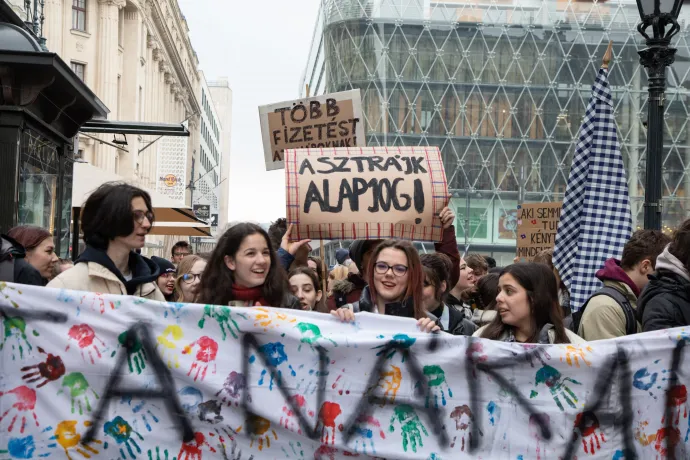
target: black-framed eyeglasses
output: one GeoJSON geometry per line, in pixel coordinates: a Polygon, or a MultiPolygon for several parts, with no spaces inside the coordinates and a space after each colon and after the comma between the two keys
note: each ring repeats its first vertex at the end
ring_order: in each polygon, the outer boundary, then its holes
{"type": "Polygon", "coordinates": [[[395,276],[403,276],[407,273],[408,267],[404,265],[398,264],[392,266],[384,262],[377,262],[374,266],[376,273],[381,274],[386,274],[389,270],[393,270],[392,271],[395,276]]]}
{"type": "Polygon", "coordinates": [[[150,211],[146,211],[136,210],[132,212],[135,223],[142,224],[145,217],[149,222],[149,223],[153,223],[154,219],[154,214],[150,211]]]}
{"type": "Polygon", "coordinates": [[[188,284],[192,284],[197,278],[200,282],[201,280],[201,274],[197,274],[187,273],[182,276],[182,280],[186,283],[188,284]]]}

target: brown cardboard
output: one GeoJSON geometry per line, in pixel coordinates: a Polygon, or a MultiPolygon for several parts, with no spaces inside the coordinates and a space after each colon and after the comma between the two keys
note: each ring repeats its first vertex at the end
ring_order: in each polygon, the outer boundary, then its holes
{"type": "Polygon", "coordinates": [[[284,149],[353,147],[364,146],[366,143],[359,90],[343,92],[323,95],[259,107],[265,158],[267,171],[284,168],[284,149]]]}
{"type": "Polygon", "coordinates": [[[518,206],[517,223],[517,256],[522,261],[531,262],[540,251],[554,248],[562,205],[562,202],[546,202],[544,203],[527,203],[518,206]]]}
{"type": "Polygon", "coordinates": [[[449,198],[445,173],[439,149],[435,147],[364,147],[353,148],[286,150],[286,203],[288,223],[295,224],[291,236],[294,240],[307,239],[374,239],[399,238],[422,241],[440,241],[443,234],[438,214],[448,204],[449,198]]]}

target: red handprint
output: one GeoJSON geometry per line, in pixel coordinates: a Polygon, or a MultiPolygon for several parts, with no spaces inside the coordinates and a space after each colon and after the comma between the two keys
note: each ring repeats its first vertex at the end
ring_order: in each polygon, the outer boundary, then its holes
{"type": "MultiPolygon", "coordinates": [[[[325,444],[329,444],[329,434],[330,436],[330,444],[335,444],[336,420],[337,418],[342,412],[340,405],[336,403],[326,401],[322,405],[318,415],[318,425],[321,429],[321,442],[325,444]]],[[[341,424],[337,427],[341,432],[343,429],[343,425],[341,424]]]]}
{"type": "Polygon", "coordinates": [[[603,431],[599,430],[600,426],[598,419],[594,413],[590,411],[586,411],[578,414],[575,420],[575,428],[579,430],[582,437],[582,441],[585,453],[593,455],[596,451],[601,449],[601,443],[607,442],[606,441],[603,431]]]}
{"type": "Polygon", "coordinates": [[[87,300],[91,299],[90,309],[95,312],[97,303],[101,314],[105,314],[107,305],[111,310],[115,310],[120,304],[120,302],[107,301],[103,298],[103,294],[99,293],[83,295],[81,299],[80,305],[84,304],[87,300]]]}
{"type": "Polygon", "coordinates": [[[180,451],[177,457],[180,460],[202,460],[202,447],[208,446],[210,452],[215,453],[216,451],[206,440],[205,436],[201,432],[196,432],[193,440],[188,443],[183,443],[180,451]]]}
{"type": "Polygon", "coordinates": [[[41,347],[37,347],[39,352],[47,355],[45,362],[42,362],[36,365],[23,367],[21,369],[22,372],[31,372],[22,376],[22,379],[27,381],[27,383],[33,383],[42,379],[44,380],[37,385],[37,388],[41,388],[51,381],[55,381],[65,374],[65,366],[60,356],[55,356],[49,353],[46,353],[41,347]]]}
{"type": "MultiPolygon", "coordinates": [[[[286,405],[282,409],[284,414],[280,420],[280,425],[285,427],[287,429],[293,431],[296,426],[297,428],[297,433],[302,435],[302,431],[297,421],[294,413],[290,406],[286,405]]],[[[290,401],[301,410],[301,409],[306,407],[306,402],[305,398],[301,395],[294,395],[290,397],[290,401]]],[[[315,415],[313,411],[307,410],[308,415],[311,417],[315,415]]]]}
{"type": "MultiPolygon", "coordinates": [[[[544,413],[535,413],[530,415],[528,424],[530,437],[536,440],[536,460],[541,460],[542,449],[541,448],[541,441],[543,440],[542,433],[540,426],[541,424],[548,426],[550,423],[550,418],[548,414],[544,413]]],[[[544,454],[546,457],[546,447],[544,447],[544,454]]]]}
{"type": "MultiPolygon", "coordinates": [[[[685,385],[676,385],[671,387],[668,391],[667,407],[671,409],[671,414],[673,422],[675,426],[679,426],[681,412],[683,412],[683,417],[686,418],[688,417],[686,402],[687,404],[687,390],[685,385]]],[[[665,423],[665,414],[662,418],[662,424],[665,423]]]]}
{"type": "Polygon", "coordinates": [[[668,428],[664,427],[659,429],[656,435],[655,442],[655,449],[659,454],[661,459],[665,459],[668,458],[669,448],[670,447],[671,452],[675,452],[676,447],[681,439],[680,431],[676,428],[666,429],[668,428]],[[668,442],[665,440],[668,436],[668,442]]]}
{"type": "MultiPolygon", "coordinates": [[[[95,341],[99,342],[105,350],[105,343],[97,337],[93,329],[88,324],[79,324],[71,327],[68,334],[70,340],[76,340],[78,345],[81,350],[81,354],[85,363],[87,361],[85,353],[87,353],[92,364],[95,364],[94,355],[94,351],[99,359],[102,357],[102,350],[93,342],[95,341]]],[[[70,345],[68,344],[65,350],[66,351],[70,350],[70,345]]]]}
{"type": "MultiPolygon", "coordinates": [[[[37,416],[34,410],[36,403],[36,391],[26,386],[21,386],[6,392],[0,392],[0,397],[7,395],[12,395],[16,397],[16,402],[0,416],[0,422],[6,418],[13,409],[17,412],[13,417],[8,427],[9,432],[13,431],[15,423],[19,417],[21,412],[31,412],[32,415],[37,427],[40,426],[37,416]]],[[[26,415],[22,414],[21,417],[22,421],[20,429],[20,433],[24,433],[26,425],[26,415]]]]}
{"type": "Polygon", "coordinates": [[[196,355],[196,359],[191,366],[187,375],[190,376],[192,372],[196,369],[196,373],[194,379],[195,382],[201,374],[201,380],[203,381],[206,375],[210,363],[213,363],[213,373],[216,374],[216,366],[215,361],[218,350],[218,345],[216,341],[207,336],[203,336],[195,342],[187,346],[183,350],[182,354],[189,354],[196,345],[199,345],[199,350],[196,355]]]}

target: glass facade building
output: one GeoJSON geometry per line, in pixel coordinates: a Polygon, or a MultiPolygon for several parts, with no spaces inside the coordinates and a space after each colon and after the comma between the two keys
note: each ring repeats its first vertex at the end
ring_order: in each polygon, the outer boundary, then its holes
{"type": "MultiPolygon", "coordinates": [[[[636,52],[645,46],[636,28],[639,16],[635,0],[584,1],[562,0],[489,0],[482,2],[463,0],[322,0],[300,94],[309,83],[312,95],[360,88],[368,146],[435,145],[441,149],[454,206],[458,241],[474,250],[493,254],[501,262],[511,261],[515,251],[516,206],[519,202],[562,201],[579,131],[593,83],[609,40],[613,41],[614,58],[608,75],[612,86],[619,139],[627,171],[635,227],[642,227],[645,175],[647,98],[647,77],[636,52]]],[[[688,125],[690,50],[687,23],[690,7],[680,17],[682,30],[674,40],[678,50],[676,62],[668,72],[668,91],[666,95],[663,222],[669,231],[690,214],[690,130],[688,125]]]]}

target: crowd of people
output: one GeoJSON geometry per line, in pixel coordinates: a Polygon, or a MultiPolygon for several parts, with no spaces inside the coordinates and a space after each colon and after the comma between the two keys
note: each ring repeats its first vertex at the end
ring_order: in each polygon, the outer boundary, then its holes
{"type": "Polygon", "coordinates": [[[28,226],[15,227],[2,237],[0,249],[0,281],[94,292],[136,296],[160,301],[238,306],[267,306],[317,311],[347,322],[359,311],[415,319],[420,330],[431,333],[445,333],[520,343],[576,343],[619,337],[647,331],[690,325],[690,218],[680,225],[671,237],[657,230],[638,230],[625,245],[621,260],[609,259],[596,274],[604,286],[571,315],[568,291],[552,262],[552,251],[542,251],[533,262],[497,267],[495,259],[477,254],[460,255],[456,241],[453,210],[445,207],[439,215],[443,228],[442,242],[436,244],[434,253],[420,255],[412,243],[404,240],[357,240],[336,251],[336,264],[329,269],[321,258],[311,256],[310,240],[291,241],[291,227],[280,218],[267,231],[253,223],[232,224],[219,239],[212,254],[194,255],[188,242],[181,241],[173,246],[170,260],[158,257],[147,258],[139,254],[155,219],[150,197],[144,190],[122,183],[105,183],[90,195],[82,209],[81,226],[86,248],[74,263],[59,259],[54,250],[53,236],[43,228],[28,226]]]}

